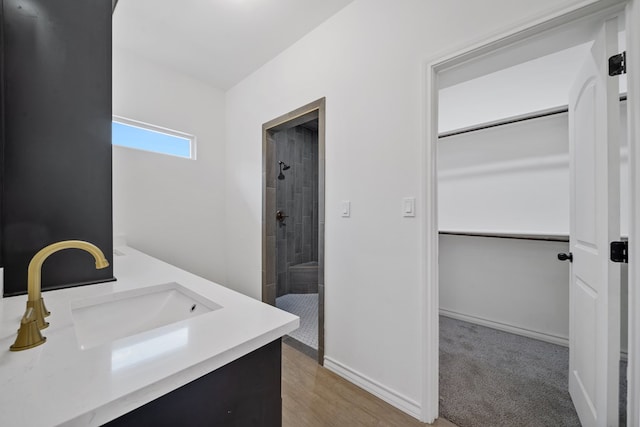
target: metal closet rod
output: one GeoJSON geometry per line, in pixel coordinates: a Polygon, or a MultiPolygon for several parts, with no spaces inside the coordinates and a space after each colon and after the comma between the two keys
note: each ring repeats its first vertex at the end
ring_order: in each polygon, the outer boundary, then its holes
{"type": "MultiPolygon", "coordinates": [[[[451,131],[443,132],[438,135],[438,139],[442,139],[454,136],[477,131],[511,124],[534,119],[560,114],[568,112],[568,106],[562,106],[539,111],[534,113],[529,113],[505,119],[498,120],[451,131]]],[[[626,101],[628,95],[624,94],[620,96],[620,102],[626,101]]]]}
{"type": "Polygon", "coordinates": [[[555,234],[557,235],[547,234],[549,235],[542,234],[538,235],[534,234],[506,233],[502,233],[498,232],[494,233],[488,232],[480,232],[448,231],[439,231],[439,235],[446,235],[470,237],[496,238],[503,239],[529,240],[538,241],[546,241],[569,242],[569,234],[565,235],[555,234]]]}

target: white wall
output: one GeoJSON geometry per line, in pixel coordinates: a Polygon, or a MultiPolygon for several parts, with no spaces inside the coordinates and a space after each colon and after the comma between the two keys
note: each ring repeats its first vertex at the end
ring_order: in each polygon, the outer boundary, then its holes
{"type": "Polygon", "coordinates": [[[321,97],[326,96],[326,297],[325,344],[326,360],[345,368],[342,372],[406,410],[415,414],[420,411],[422,321],[419,303],[423,285],[419,276],[419,268],[427,254],[420,254],[420,218],[402,218],[401,198],[420,195],[421,109],[422,67],[426,60],[523,22],[550,10],[579,2],[550,0],[536,2],[505,0],[428,2],[420,0],[357,0],[239,84],[227,92],[227,177],[228,285],[259,299],[261,282],[261,124],[321,97]],[[352,218],[341,218],[339,208],[341,200],[351,200],[352,218]]]}
{"type": "Polygon", "coordinates": [[[558,262],[555,254],[569,251],[569,242],[545,241],[447,235],[441,235],[439,243],[440,255],[440,307],[443,314],[560,344],[568,345],[569,329],[569,262],[558,262]]]}
{"type": "MultiPolygon", "coordinates": [[[[439,224],[440,230],[451,231],[569,235],[569,170],[568,147],[568,113],[561,114],[539,118],[462,134],[440,139],[438,145],[439,224]]],[[[626,236],[628,228],[628,156],[626,132],[621,131],[621,208],[621,233],[626,236]]],[[[621,129],[626,129],[626,102],[621,102],[621,129]]]]}
{"type": "Polygon", "coordinates": [[[591,43],[577,46],[468,81],[442,89],[439,94],[439,133],[445,132],[550,108],[566,106],[568,102],[568,91],[590,48],[591,43]]]}
{"type": "MultiPolygon", "coordinates": [[[[443,138],[438,142],[439,198],[439,224],[442,231],[553,235],[569,236],[569,178],[567,113],[555,115],[443,138]]],[[[569,264],[556,261],[556,253],[569,251],[567,243],[456,236],[440,236],[440,304],[445,313],[498,327],[502,325],[514,332],[558,342],[568,339],[569,264]]],[[[628,228],[628,165],[626,132],[621,131],[621,232],[626,235],[628,228]]],[[[622,351],[627,349],[627,271],[625,266],[622,270],[621,299],[622,351]]],[[[626,102],[621,102],[621,128],[626,130],[626,102]]]]}
{"type": "Polygon", "coordinates": [[[224,190],[225,185],[224,114],[224,97],[222,92],[192,79],[120,49],[113,49],[113,114],[120,116],[192,134],[197,137],[197,161],[119,147],[113,147],[113,169],[114,231],[115,238],[124,237],[129,245],[165,261],[211,280],[224,284],[226,275],[224,190]]]}
{"type": "MultiPolygon", "coordinates": [[[[439,242],[439,294],[441,313],[451,317],[562,345],[568,346],[569,328],[569,262],[558,262],[556,255],[560,252],[568,252],[568,242],[509,239],[474,236],[441,235],[439,242]]],[[[626,265],[621,265],[621,351],[627,353],[628,331],[628,270],[626,265]]]]}
{"type": "Polygon", "coordinates": [[[530,234],[569,234],[569,196],[568,127],[567,114],[560,114],[439,139],[438,147],[438,170],[439,224],[440,230],[455,231],[500,232],[530,234]]]}
{"type": "MultiPolygon", "coordinates": [[[[579,45],[451,86],[439,90],[439,114],[438,131],[442,133],[543,110],[567,105],[569,90],[593,43],[589,42],[579,45]]],[[[626,95],[627,86],[626,75],[620,75],[619,80],[619,92],[626,95]]],[[[625,32],[619,32],[619,51],[623,51],[625,44],[625,32]]]]}

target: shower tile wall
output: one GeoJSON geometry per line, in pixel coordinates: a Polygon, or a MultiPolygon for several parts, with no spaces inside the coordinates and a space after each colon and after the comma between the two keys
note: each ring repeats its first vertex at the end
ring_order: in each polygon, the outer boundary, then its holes
{"type": "Polygon", "coordinates": [[[318,135],[316,130],[311,130],[302,125],[278,132],[274,135],[276,148],[276,175],[279,170],[278,161],[282,161],[291,167],[282,173],[286,177],[282,180],[276,179],[276,209],[281,211],[289,217],[284,221],[286,225],[276,224],[276,268],[277,280],[276,293],[278,297],[291,292],[288,273],[291,266],[318,260],[318,135]]]}

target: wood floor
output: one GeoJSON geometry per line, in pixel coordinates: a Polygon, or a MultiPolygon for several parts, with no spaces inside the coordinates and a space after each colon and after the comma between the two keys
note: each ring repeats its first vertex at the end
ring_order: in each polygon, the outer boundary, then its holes
{"type": "MultiPolygon", "coordinates": [[[[422,423],[317,364],[314,360],[288,345],[282,344],[282,387],[283,427],[332,427],[357,426],[422,427],[428,425],[422,423]]],[[[433,425],[437,427],[455,427],[455,425],[440,418],[433,425]]]]}

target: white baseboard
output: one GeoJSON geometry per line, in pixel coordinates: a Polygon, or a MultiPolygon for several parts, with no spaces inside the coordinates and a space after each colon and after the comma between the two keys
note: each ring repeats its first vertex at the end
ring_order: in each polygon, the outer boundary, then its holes
{"type": "Polygon", "coordinates": [[[368,392],[397,408],[419,420],[422,412],[419,403],[391,389],[329,357],[325,356],[324,361],[324,367],[344,378],[368,392]]]}
{"type": "MultiPolygon", "coordinates": [[[[439,311],[441,315],[455,319],[464,321],[519,335],[567,347],[569,347],[569,342],[568,338],[558,336],[534,331],[507,324],[502,323],[479,317],[460,313],[455,311],[441,308],[439,311]]],[[[620,360],[624,361],[628,361],[628,353],[626,349],[621,349],[620,360]]]]}
{"type": "Polygon", "coordinates": [[[477,324],[499,330],[555,344],[560,345],[565,347],[569,347],[569,342],[568,337],[563,337],[555,335],[538,332],[515,326],[471,315],[461,313],[451,310],[441,308],[439,311],[441,315],[455,319],[477,324]]]}

